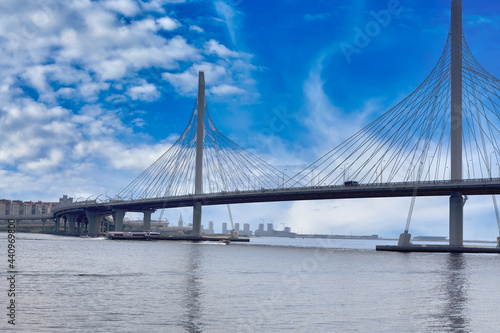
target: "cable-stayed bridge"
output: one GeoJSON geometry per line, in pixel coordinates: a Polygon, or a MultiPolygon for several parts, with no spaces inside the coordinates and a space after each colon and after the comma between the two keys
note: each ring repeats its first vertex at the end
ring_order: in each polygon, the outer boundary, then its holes
{"type": "MultiPolygon", "coordinates": [[[[462,1],[452,0],[452,22],[447,43],[435,67],[421,85],[404,100],[292,177],[277,169],[225,137],[212,122],[205,98],[204,73],[200,73],[198,95],[188,126],[172,147],[111,200],[104,202],[87,202],[64,205],[55,209],[56,227],[62,217],[70,221],[70,232],[75,230],[74,223],[81,216],[88,221],[89,234],[97,234],[100,220],[105,214],[113,214],[117,231],[121,228],[125,212],[144,212],[145,231],[150,227],[151,213],[158,209],[174,207],[193,206],[193,237],[200,237],[202,206],[237,203],[354,198],[440,196],[450,196],[450,245],[463,245],[463,208],[467,195],[491,195],[500,193],[499,147],[497,141],[500,129],[500,81],[485,70],[475,59],[467,44],[462,28],[462,1]]],[[[407,236],[413,206],[413,198],[405,230],[407,236]]]]}

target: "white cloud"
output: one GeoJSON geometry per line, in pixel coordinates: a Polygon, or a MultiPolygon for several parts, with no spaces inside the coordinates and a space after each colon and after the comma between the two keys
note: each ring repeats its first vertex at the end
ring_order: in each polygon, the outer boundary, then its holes
{"type": "Polygon", "coordinates": [[[200,27],[196,25],[192,25],[188,28],[192,31],[195,31],[201,33],[205,31],[200,27]]]}
{"type": "MultiPolygon", "coordinates": [[[[71,139],[75,135],[74,131],[75,127],[70,121],[71,113],[67,110],[60,107],[47,108],[46,106],[28,99],[19,99],[14,104],[3,99],[4,105],[0,113],[0,164],[16,166],[20,169],[25,168],[31,169],[30,166],[36,163],[47,166],[61,161],[60,150],[56,147],[60,146],[64,147],[71,139]]],[[[38,170],[37,173],[43,172],[45,170],[38,170]]]]}
{"type": "Polygon", "coordinates": [[[117,80],[122,78],[126,75],[127,69],[129,63],[123,59],[111,59],[109,60],[105,60],[98,63],[95,67],[96,71],[100,74],[100,79],[104,81],[111,80],[117,80]]]}
{"type": "Polygon", "coordinates": [[[221,1],[218,1],[214,3],[216,11],[217,11],[220,17],[222,17],[223,21],[226,25],[233,44],[237,43],[235,39],[236,35],[236,28],[235,17],[237,13],[237,11],[235,11],[233,7],[226,3],[221,1]]]}
{"type": "Polygon", "coordinates": [[[177,92],[184,95],[194,95],[196,91],[198,82],[198,76],[193,69],[189,71],[186,71],[182,73],[163,73],[162,75],[163,79],[168,81],[171,85],[175,87],[176,91],[177,92]]]}
{"type": "MultiPolygon", "coordinates": [[[[40,25],[23,23],[24,18],[33,16],[39,7],[38,2],[26,0],[29,4],[13,5],[0,14],[0,37],[4,37],[4,52],[0,62],[10,69],[3,76],[13,78],[13,84],[32,87],[38,95],[38,100],[49,103],[55,103],[65,100],[84,100],[88,102],[95,102],[111,88],[138,100],[149,100],[158,94],[150,87],[141,87],[137,79],[139,71],[154,67],[164,72],[163,77],[173,85],[180,94],[191,95],[197,86],[197,70],[205,69],[215,96],[236,95],[258,96],[255,92],[255,83],[251,78],[251,72],[256,69],[251,63],[251,58],[249,54],[231,50],[214,39],[208,40],[202,49],[198,49],[188,41],[187,36],[175,35],[167,38],[158,34],[159,29],[173,31],[182,25],[179,21],[165,15],[155,20],[151,16],[137,15],[143,9],[160,12],[161,6],[167,3],[180,3],[184,1],[151,1],[147,3],[122,0],[99,2],[82,1],[65,5],[61,4],[47,14],[47,23],[40,25]],[[120,21],[117,12],[129,17],[128,21],[120,21]],[[210,66],[205,56],[215,58],[210,66]],[[137,93],[142,89],[143,98],[137,93]],[[188,68],[180,73],[179,68],[188,68]]],[[[229,6],[219,2],[216,7],[230,26],[236,12],[229,6]]],[[[198,25],[190,25],[190,29],[199,32],[204,31],[198,25]]]]}
{"type": "Polygon", "coordinates": [[[152,101],[158,98],[160,95],[159,91],[156,89],[155,85],[143,81],[141,85],[139,86],[130,87],[127,92],[127,96],[128,94],[133,100],[137,100],[152,101]]]}
{"type": "Polygon", "coordinates": [[[194,95],[197,90],[198,84],[198,75],[199,71],[203,71],[205,76],[205,81],[207,86],[214,85],[222,81],[228,76],[225,66],[205,62],[193,65],[187,70],[181,73],[164,73],[163,78],[173,85],[180,94],[187,95],[194,95]]]}
{"type": "Polygon", "coordinates": [[[251,77],[251,73],[257,68],[250,63],[251,55],[241,52],[231,51],[216,41],[211,40],[204,46],[207,53],[215,55],[221,59],[214,62],[205,61],[196,63],[183,72],[175,73],[167,72],[162,75],[163,79],[169,82],[180,95],[195,96],[198,84],[198,71],[204,71],[208,93],[214,96],[244,96],[250,100],[254,100],[259,97],[255,90],[255,82],[251,77]]]}
{"type": "Polygon", "coordinates": [[[172,31],[180,27],[181,25],[178,21],[166,16],[159,19],[157,19],[157,22],[163,30],[172,31]]]}
{"type": "Polygon", "coordinates": [[[244,90],[237,87],[226,84],[221,85],[210,88],[210,92],[215,95],[233,95],[244,94],[245,92],[244,90]]]}
{"type": "Polygon", "coordinates": [[[55,148],[53,148],[48,151],[47,157],[36,160],[29,161],[25,164],[21,166],[21,170],[28,173],[45,174],[49,172],[54,171],[52,169],[58,166],[62,162],[64,158],[64,154],[62,150],[55,148]]]}
{"type": "Polygon", "coordinates": [[[229,95],[239,96],[252,94],[255,84],[250,77],[254,68],[249,54],[229,49],[214,38],[207,42],[196,19],[186,21],[161,7],[166,4],[178,4],[185,1],[137,1],[127,0],[58,2],[49,10],[40,1],[24,0],[10,3],[0,13],[0,66],[3,70],[0,85],[0,189],[5,197],[38,200],[53,200],[64,192],[73,196],[95,196],[108,190],[111,196],[167,150],[173,142],[174,136],[160,142],[144,133],[134,131],[152,121],[150,116],[131,111],[124,116],[113,105],[152,101],[160,97],[159,85],[141,77],[144,70],[158,72],[180,92],[189,96],[196,91],[199,70],[205,71],[209,95],[225,98],[229,95]]]}
{"type": "Polygon", "coordinates": [[[135,2],[131,0],[108,0],[102,3],[103,8],[104,7],[125,15],[128,16],[134,16],[139,12],[139,8],[135,2]]]}
{"type": "Polygon", "coordinates": [[[308,118],[305,119],[305,123],[310,129],[314,128],[314,134],[319,141],[324,141],[324,139],[328,137],[328,141],[334,142],[344,138],[342,133],[334,132],[330,129],[335,128],[345,129],[341,126],[339,126],[339,120],[342,121],[342,110],[334,106],[327,95],[325,93],[323,87],[324,81],[321,79],[322,67],[319,62],[310,72],[308,77],[303,86],[306,103],[305,107],[309,112],[308,118]]]}
{"type": "Polygon", "coordinates": [[[45,11],[46,21],[31,19],[43,6],[31,1],[26,4],[13,5],[0,13],[0,34],[3,51],[0,63],[8,68],[4,76],[20,77],[40,95],[40,100],[52,102],[65,97],[69,90],[58,91],[53,86],[62,85],[71,90],[71,98],[82,97],[89,101],[95,100],[110,87],[102,81],[118,81],[137,76],[138,71],[153,66],[166,69],[177,69],[181,62],[202,60],[200,52],[185,39],[180,36],[165,38],[157,34],[159,28],[172,30],[181,25],[178,21],[165,17],[155,20],[148,17],[136,19],[132,18],[129,23],[122,23],[115,12],[130,16],[137,15],[139,8],[136,3],[128,0],[102,2],[90,2],[84,1],[66,5],[59,5],[51,11],[45,11]]]}
{"type": "Polygon", "coordinates": [[[154,145],[147,145],[143,144],[135,147],[128,147],[122,144],[112,141],[107,141],[99,144],[97,151],[102,154],[109,164],[116,170],[128,170],[137,173],[141,172],[148,167],[171,147],[171,143],[164,141],[154,145]]]}
{"type": "Polygon", "coordinates": [[[181,4],[186,2],[186,0],[148,0],[150,1],[140,0],[140,4],[143,9],[147,11],[155,11],[160,13],[164,13],[165,11],[163,7],[163,5],[168,4],[181,4]]]}
{"type": "Polygon", "coordinates": [[[136,118],[134,119],[133,119],[131,123],[133,123],[135,126],[140,127],[144,127],[146,125],[146,121],[144,119],[140,118],[136,118]]]}
{"type": "Polygon", "coordinates": [[[49,66],[43,66],[37,65],[30,68],[26,69],[26,71],[23,75],[23,76],[31,85],[33,87],[39,91],[39,92],[43,92],[47,91],[48,87],[48,85],[46,81],[46,73],[47,67],[51,67],[49,66]]]}
{"type": "Polygon", "coordinates": [[[380,111],[381,107],[378,101],[373,99],[367,101],[361,110],[344,110],[336,106],[332,100],[328,97],[323,88],[324,82],[321,76],[323,72],[322,62],[324,57],[320,57],[310,70],[309,75],[303,85],[303,89],[305,100],[304,108],[307,112],[306,116],[303,120],[312,136],[308,139],[314,143],[316,157],[325,153],[361,129],[361,127],[367,124],[367,120],[376,111],[380,111]]]}
{"type": "Polygon", "coordinates": [[[239,57],[239,53],[230,50],[226,47],[223,45],[212,39],[212,40],[208,41],[205,46],[207,54],[215,54],[220,57],[222,58],[233,57],[239,57]]]}
{"type": "Polygon", "coordinates": [[[464,20],[468,26],[487,26],[489,25],[495,27],[498,25],[498,17],[493,16],[491,17],[483,16],[465,15],[464,20]]]}

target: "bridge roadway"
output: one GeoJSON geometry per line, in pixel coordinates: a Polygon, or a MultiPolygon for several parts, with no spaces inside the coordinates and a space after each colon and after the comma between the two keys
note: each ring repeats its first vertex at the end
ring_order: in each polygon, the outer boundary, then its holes
{"type": "Polygon", "coordinates": [[[480,179],[457,181],[443,181],[375,184],[360,184],[356,186],[328,186],[293,188],[281,188],[273,190],[247,191],[239,191],[197,195],[189,195],[159,198],[134,200],[114,200],[103,202],[90,201],[57,206],[53,210],[54,217],[91,210],[101,214],[110,214],[115,210],[122,210],[130,212],[141,212],[167,208],[193,206],[195,202],[201,202],[202,206],[230,204],[287,201],[335,199],[370,198],[428,196],[449,196],[453,192],[459,192],[465,195],[485,195],[500,194],[500,177],[491,179],[480,179]]]}

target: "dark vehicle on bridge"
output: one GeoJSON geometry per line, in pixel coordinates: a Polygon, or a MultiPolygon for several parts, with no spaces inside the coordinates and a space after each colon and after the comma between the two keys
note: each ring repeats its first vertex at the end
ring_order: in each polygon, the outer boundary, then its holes
{"type": "Polygon", "coordinates": [[[345,181],[344,184],[344,186],[359,186],[359,183],[356,181],[345,181]]]}

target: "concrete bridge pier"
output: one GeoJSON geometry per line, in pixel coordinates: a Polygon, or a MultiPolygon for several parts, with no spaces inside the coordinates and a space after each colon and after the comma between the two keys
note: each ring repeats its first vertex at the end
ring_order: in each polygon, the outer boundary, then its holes
{"type": "Polygon", "coordinates": [[[123,231],[123,222],[126,211],[121,209],[115,209],[117,210],[113,210],[112,215],[114,221],[115,227],[115,231],[123,231]]]}
{"type": "Polygon", "coordinates": [[[100,214],[99,214],[97,218],[96,225],[97,234],[101,234],[102,232],[103,221],[105,216],[100,214]]]}
{"type": "Polygon", "coordinates": [[[54,221],[55,222],[54,231],[55,234],[58,234],[60,229],[60,218],[61,217],[57,216],[54,221]]]}
{"type": "Polygon", "coordinates": [[[148,210],[150,211],[145,211],[143,212],[144,216],[143,221],[143,230],[144,232],[148,232],[151,231],[151,216],[154,211],[155,210],[148,210]]]}
{"type": "Polygon", "coordinates": [[[462,194],[458,192],[453,192],[450,197],[450,201],[449,205],[450,209],[450,214],[449,218],[450,222],[449,227],[449,246],[463,246],[463,208],[464,200],[462,194]]]}
{"type": "Polygon", "coordinates": [[[77,216],[73,214],[69,215],[67,217],[69,224],[69,233],[70,235],[74,235],[75,233],[75,225],[77,216]]]}
{"type": "Polygon", "coordinates": [[[92,237],[98,235],[100,230],[99,226],[100,222],[99,217],[99,212],[95,211],[87,210],[85,212],[88,222],[88,235],[92,237]]]}
{"type": "Polygon", "coordinates": [[[99,218],[100,229],[100,233],[105,233],[109,231],[109,222],[106,220],[104,215],[101,215],[99,218]]]}
{"type": "Polygon", "coordinates": [[[63,217],[64,223],[64,232],[66,235],[67,229],[67,217],[65,216],[63,217]]]}
{"type": "Polygon", "coordinates": [[[201,237],[201,227],[202,207],[201,202],[195,202],[194,206],[193,207],[193,236],[196,237],[201,237]]]}

